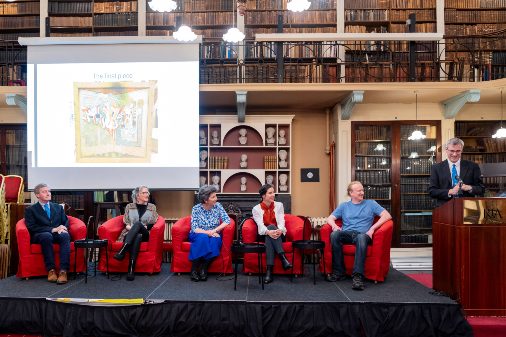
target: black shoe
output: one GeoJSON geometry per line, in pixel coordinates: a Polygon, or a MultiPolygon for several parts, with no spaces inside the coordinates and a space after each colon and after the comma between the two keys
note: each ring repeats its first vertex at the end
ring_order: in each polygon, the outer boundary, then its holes
{"type": "Polygon", "coordinates": [[[208,275],[208,271],[207,271],[210,261],[205,260],[202,264],[201,267],[200,274],[199,272],[199,277],[200,281],[207,281],[208,275]]]}
{"type": "Polygon", "coordinates": [[[342,281],[346,279],[347,278],[346,274],[341,274],[336,272],[332,272],[332,273],[327,275],[326,278],[327,281],[330,282],[342,281]]]}
{"type": "Polygon", "coordinates": [[[264,283],[267,284],[273,282],[273,273],[272,275],[273,266],[267,266],[267,269],[266,274],[264,279],[264,283]]]}
{"type": "Polygon", "coordinates": [[[129,245],[130,244],[124,243],[122,247],[113,257],[117,260],[123,260],[128,249],[129,245]]]}
{"type": "Polygon", "coordinates": [[[191,274],[191,279],[193,282],[197,282],[200,281],[199,273],[195,270],[192,270],[190,276],[191,274]]]}
{"type": "Polygon", "coordinates": [[[282,254],[279,254],[281,260],[282,266],[284,270],[291,269],[293,267],[291,263],[289,262],[284,253],[280,253],[282,254]]]}
{"type": "Polygon", "coordinates": [[[133,281],[135,278],[134,267],[135,269],[135,262],[136,262],[132,257],[129,262],[128,272],[126,277],[127,281],[133,281]]]}
{"type": "Polygon", "coordinates": [[[365,287],[362,274],[356,273],[353,275],[352,282],[352,289],[355,290],[364,290],[365,287]]]}

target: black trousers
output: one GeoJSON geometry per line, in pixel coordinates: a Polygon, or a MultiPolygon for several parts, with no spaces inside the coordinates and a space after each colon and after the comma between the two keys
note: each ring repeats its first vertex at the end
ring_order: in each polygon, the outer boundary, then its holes
{"type": "MultiPolygon", "coordinates": [[[[277,254],[285,253],[282,247],[282,244],[285,240],[285,235],[282,235],[276,239],[274,239],[267,235],[260,236],[260,241],[265,241],[266,253],[266,266],[274,266],[274,259],[277,254]]],[[[267,228],[269,230],[275,230],[278,228],[274,225],[268,225],[267,228]]]]}
{"type": "Polygon", "coordinates": [[[140,242],[144,242],[149,241],[149,230],[140,222],[135,222],[132,226],[130,230],[126,235],[124,239],[124,244],[128,244],[128,250],[131,256],[137,256],[140,246],[140,242]]]}

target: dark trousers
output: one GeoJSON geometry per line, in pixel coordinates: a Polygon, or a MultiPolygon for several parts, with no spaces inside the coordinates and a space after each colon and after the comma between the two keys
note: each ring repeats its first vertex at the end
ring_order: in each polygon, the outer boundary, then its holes
{"type": "Polygon", "coordinates": [[[364,268],[367,251],[367,246],[373,242],[367,234],[354,231],[345,231],[339,230],[331,232],[332,258],[332,266],[333,272],[339,275],[345,274],[345,270],[343,248],[343,244],[352,244],[356,245],[353,273],[359,273],[364,275],[364,268]]]}
{"type": "MultiPolygon", "coordinates": [[[[285,240],[285,236],[283,235],[282,235],[276,239],[271,238],[271,237],[267,235],[268,234],[264,235],[266,251],[266,265],[269,266],[273,266],[274,264],[274,259],[276,254],[280,254],[285,252],[284,251],[282,247],[282,242],[286,241],[285,240]]],[[[274,230],[279,229],[274,225],[268,225],[267,228],[269,230],[274,230]]]]}
{"type": "Polygon", "coordinates": [[[54,255],[53,244],[56,243],[60,245],[60,270],[69,271],[70,267],[70,236],[68,232],[62,232],[61,234],[56,233],[44,232],[34,234],[31,242],[41,244],[46,270],[56,269],[54,255]]]}
{"type": "Polygon", "coordinates": [[[130,253],[131,257],[137,257],[140,246],[141,241],[149,241],[149,230],[140,222],[135,222],[132,226],[130,230],[126,235],[124,239],[124,244],[128,244],[128,250],[130,253]]]}

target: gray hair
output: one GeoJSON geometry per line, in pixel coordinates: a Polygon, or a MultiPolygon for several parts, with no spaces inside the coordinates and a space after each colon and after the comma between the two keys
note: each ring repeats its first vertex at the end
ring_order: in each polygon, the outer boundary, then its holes
{"type": "Polygon", "coordinates": [[[460,145],[463,149],[464,145],[464,141],[463,141],[459,138],[455,138],[457,137],[450,139],[446,142],[445,149],[447,149],[449,145],[460,145]]]}
{"type": "Polygon", "coordinates": [[[197,194],[198,202],[200,203],[204,203],[210,198],[211,194],[218,192],[218,189],[215,187],[211,185],[203,185],[203,186],[199,188],[198,195],[197,194]]]}
{"type": "Polygon", "coordinates": [[[137,202],[137,198],[139,195],[142,189],[145,188],[149,191],[148,187],[144,185],[140,185],[132,190],[132,195],[131,193],[132,200],[135,204],[137,202]]]}
{"type": "Polygon", "coordinates": [[[45,188],[43,187],[48,187],[48,185],[44,183],[40,183],[36,185],[34,189],[34,194],[36,194],[36,195],[40,193],[40,189],[45,188]]]}

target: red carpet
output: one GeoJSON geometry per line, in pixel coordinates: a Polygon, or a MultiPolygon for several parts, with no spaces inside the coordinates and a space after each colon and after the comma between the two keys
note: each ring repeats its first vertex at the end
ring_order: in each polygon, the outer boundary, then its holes
{"type": "MultiPolygon", "coordinates": [[[[472,326],[475,337],[506,337],[506,317],[498,317],[476,316],[468,316],[467,319],[470,325],[472,326]]],[[[432,288],[432,274],[424,273],[418,274],[405,274],[408,276],[418,282],[429,288],[432,288]]]]}

